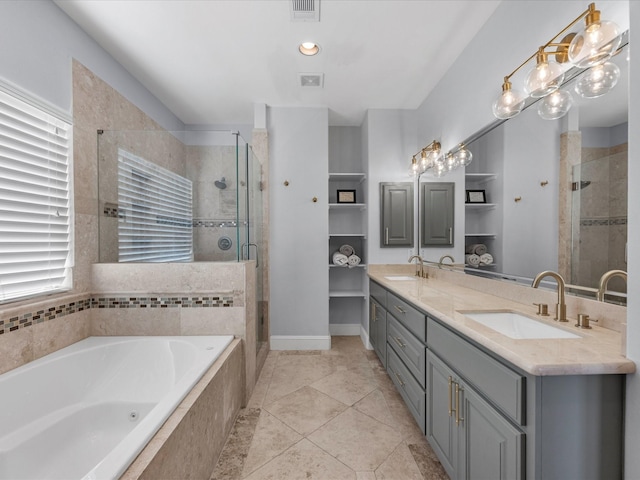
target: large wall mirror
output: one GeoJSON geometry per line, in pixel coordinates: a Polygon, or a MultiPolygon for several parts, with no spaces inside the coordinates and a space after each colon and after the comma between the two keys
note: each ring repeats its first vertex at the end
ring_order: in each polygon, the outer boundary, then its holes
{"type": "MultiPolygon", "coordinates": [[[[579,77],[562,87],[572,92],[574,105],[566,116],[557,120],[543,120],[538,114],[537,104],[532,104],[519,115],[474,137],[466,144],[475,157],[465,173],[467,191],[485,191],[486,204],[466,204],[465,209],[465,248],[468,254],[474,245],[484,245],[494,260],[490,265],[466,268],[465,272],[497,279],[527,283],[544,269],[560,272],[570,286],[569,292],[593,297],[602,273],[614,269],[626,270],[627,226],[628,44],[613,60],[621,70],[620,80],[611,92],[598,98],[583,99],[573,93],[573,84],[579,77]]],[[[618,278],[613,278],[608,288],[621,294],[607,296],[607,301],[626,303],[626,283],[618,278]]]]}

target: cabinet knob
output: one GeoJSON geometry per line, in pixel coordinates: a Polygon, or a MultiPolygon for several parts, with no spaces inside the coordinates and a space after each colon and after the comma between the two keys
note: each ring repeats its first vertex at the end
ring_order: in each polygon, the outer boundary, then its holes
{"type": "Polygon", "coordinates": [[[318,200],[318,198],[317,197],[313,197],[312,200],[312,202],[316,203],[318,200]]]}
{"type": "Polygon", "coordinates": [[[284,186],[289,186],[289,184],[290,184],[288,180],[285,180],[284,182],[284,186]]]}

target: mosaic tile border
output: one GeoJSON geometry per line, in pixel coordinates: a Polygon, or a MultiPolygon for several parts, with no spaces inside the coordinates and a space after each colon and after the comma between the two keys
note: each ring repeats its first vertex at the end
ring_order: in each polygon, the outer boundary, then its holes
{"type": "Polygon", "coordinates": [[[6,319],[0,319],[0,335],[75,313],[94,308],[102,309],[109,308],[226,308],[234,306],[233,296],[221,295],[209,295],[207,296],[157,296],[137,297],[131,296],[109,297],[89,297],[57,306],[26,313],[6,319]]]}
{"type": "Polygon", "coordinates": [[[84,299],[57,306],[39,310],[35,312],[28,312],[18,316],[11,317],[7,320],[0,319],[0,334],[2,334],[31,326],[35,324],[41,323],[85,310],[91,309],[91,298],[84,299]]]}
{"type": "Polygon", "coordinates": [[[623,217],[599,218],[584,218],[580,220],[580,226],[598,226],[621,225],[627,225],[627,217],[625,216],[623,217]]]}

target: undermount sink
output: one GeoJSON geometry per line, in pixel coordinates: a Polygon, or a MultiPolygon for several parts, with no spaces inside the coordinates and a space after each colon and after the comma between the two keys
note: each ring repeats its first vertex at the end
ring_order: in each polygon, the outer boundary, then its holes
{"type": "Polygon", "coordinates": [[[396,275],[392,276],[385,276],[384,278],[388,280],[395,281],[412,281],[417,279],[420,277],[413,276],[399,275],[396,275]]]}
{"type": "Polygon", "coordinates": [[[513,339],[555,339],[580,338],[580,336],[559,328],[543,323],[524,315],[511,311],[500,310],[502,311],[459,311],[465,316],[494,330],[513,339]]]}

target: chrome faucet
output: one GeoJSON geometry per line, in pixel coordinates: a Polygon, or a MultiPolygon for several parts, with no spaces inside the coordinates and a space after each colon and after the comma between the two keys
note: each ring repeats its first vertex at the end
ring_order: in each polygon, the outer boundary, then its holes
{"type": "Polygon", "coordinates": [[[440,257],[438,264],[439,269],[440,267],[441,269],[444,264],[444,259],[448,258],[449,259],[451,260],[451,265],[455,264],[455,260],[453,256],[447,254],[440,257]]]}
{"type": "Polygon", "coordinates": [[[422,278],[428,278],[428,275],[425,273],[424,268],[424,262],[423,258],[419,255],[413,255],[409,258],[408,262],[410,263],[415,259],[419,260],[420,264],[419,269],[418,267],[418,263],[416,263],[416,269],[415,276],[418,276],[422,278]]]}
{"type": "Polygon", "coordinates": [[[611,270],[604,273],[600,279],[599,284],[598,290],[596,296],[596,300],[603,302],[609,280],[614,277],[618,276],[622,278],[627,282],[627,273],[622,270],[611,270]]]}
{"type": "Polygon", "coordinates": [[[549,276],[555,279],[557,283],[557,287],[558,301],[556,305],[556,315],[554,319],[560,322],[567,322],[566,314],[565,293],[565,281],[561,275],[552,271],[543,271],[537,275],[533,281],[532,287],[537,289],[542,279],[549,276]]]}

